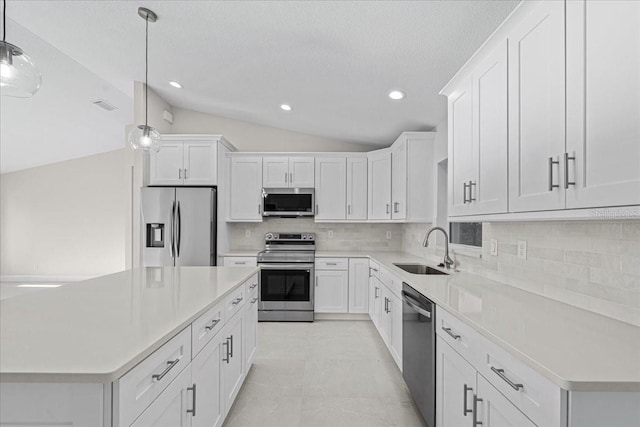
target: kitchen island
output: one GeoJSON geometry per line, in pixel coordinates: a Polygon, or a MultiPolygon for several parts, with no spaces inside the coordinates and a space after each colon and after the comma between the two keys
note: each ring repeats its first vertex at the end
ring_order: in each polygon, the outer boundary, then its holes
{"type": "Polygon", "coordinates": [[[204,418],[214,408],[221,424],[243,381],[255,355],[257,312],[257,267],[148,267],[125,271],[36,293],[22,295],[0,301],[0,423],[38,425],[65,424],[88,426],[114,426],[145,425],[144,418],[166,416],[151,405],[166,396],[165,409],[178,405],[177,425],[182,425],[186,416],[204,418]],[[195,413],[187,411],[195,404],[195,395],[202,404],[209,394],[215,401],[195,413]],[[188,386],[174,390],[181,382],[188,386]],[[207,372],[202,378],[197,378],[200,371],[207,372]]]}

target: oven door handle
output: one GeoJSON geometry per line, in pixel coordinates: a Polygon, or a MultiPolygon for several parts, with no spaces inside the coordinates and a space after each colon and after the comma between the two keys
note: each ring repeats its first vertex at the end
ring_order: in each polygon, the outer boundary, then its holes
{"type": "Polygon", "coordinates": [[[267,263],[269,264],[260,263],[259,266],[261,269],[270,270],[276,269],[280,270],[284,269],[301,270],[308,270],[314,268],[314,264],[310,263],[287,263],[289,264],[281,263],[267,263]]]}

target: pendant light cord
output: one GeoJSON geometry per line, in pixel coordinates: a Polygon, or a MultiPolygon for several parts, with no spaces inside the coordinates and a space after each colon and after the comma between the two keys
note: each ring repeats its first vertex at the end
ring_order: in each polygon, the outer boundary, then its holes
{"type": "Polygon", "coordinates": [[[148,27],[149,19],[148,14],[145,19],[145,129],[148,125],[147,121],[148,113],[148,27]]]}
{"type": "Polygon", "coordinates": [[[6,0],[3,0],[3,32],[2,41],[5,42],[6,34],[6,0]]]}

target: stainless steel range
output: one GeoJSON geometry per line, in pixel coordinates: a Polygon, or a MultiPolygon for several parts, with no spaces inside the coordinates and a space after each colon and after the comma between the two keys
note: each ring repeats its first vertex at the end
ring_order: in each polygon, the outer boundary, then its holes
{"type": "Polygon", "coordinates": [[[314,287],[315,233],[265,233],[265,245],[266,249],[258,254],[258,264],[260,268],[258,321],[307,321],[312,322],[314,318],[314,287]]]}

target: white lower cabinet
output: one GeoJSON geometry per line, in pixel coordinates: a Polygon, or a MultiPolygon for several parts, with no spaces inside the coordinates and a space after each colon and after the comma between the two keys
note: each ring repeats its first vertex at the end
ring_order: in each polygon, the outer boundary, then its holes
{"type": "Polygon", "coordinates": [[[225,408],[228,410],[231,406],[240,389],[244,379],[245,371],[245,362],[242,355],[243,349],[243,336],[242,334],[244,317],[239,313],[231,320],[230,320],[218,339],[221,344],[222,354],[221,353],[222,368],[222,379],[221,386],[225,408]]]}
{"type": "Polygon", "coordinates": [[[221,425],[224,419],[224,402],[222,398],[220,385],[221,379],[221,373],[223,366],[221,363],[222,355],[222,347],[218,339],[214,339],[197,355],[192,362],[192,377],[196,388],[194,392],[195,401],[193,406],[196,411],[193,415],[192,427],[216,427],[221,425]]]}
{"type": "Polygon", "coordinates": [[[369,315],[374,325],[379,329],[380,320],[381,312],[381,284],[379,280],[374,276],[370,276],[369,281],[369,307],[368,309],[369,315]]]}
{"type": "Polygon", "coordinates": [[[349,274],[347,270],[316,270],[314,297],[314,308],[316,313],[348,313],[348,278],[349,274]]]}
{"type": "Polygon", "coordinates": [[[190,397],[188,392],[193,392],[191,365],[188,365],[176,378],[140,416],[130,427],[162,427],[166,426],[179,427],[186,427],[191,426],[192,413],[187,411],[193,410],[193,393],[190,397]]]}
{"type": "Polygon", "coordinates": [[[369,285],[369,260],[365,258],[351,258],[349,261],[349,284],[348,307],[349,313],[367,313],[369,301],[368,295],[369,285]]]}
{"type": "MultiPolygon", "coordinates": [[[[244,346],[245,371],[248,372],[255,359],[257,351],[257,332],[258,310],[258,294],[257,287],[256,287],[248,292],[249,298],[245,310],[245,318],[244,323],[245,329],[243,333],[244,346]]],[[[255,285],[257,285],[257,277],[255,285]]],[[[251,284],[252,287],[255,284],[251,284]]]]}
{"type": "Polygon", "coordinates": [[[474,396],[474,407],[477,412],[476,419],[485,427],[536,427],[536,425],[521,412],[481,375],[477,375],[477,396],[474,396]]]}

